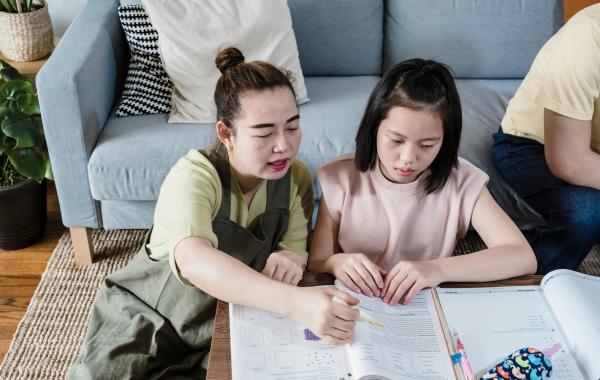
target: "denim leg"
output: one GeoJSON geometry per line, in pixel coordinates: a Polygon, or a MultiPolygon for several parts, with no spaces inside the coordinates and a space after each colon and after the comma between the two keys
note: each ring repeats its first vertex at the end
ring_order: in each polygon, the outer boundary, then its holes
{"type": "Polygon", "coordinates": [[[547,224],[523,232],[535,252],[538,262],[538,274],[544,274],[556,268],[576,269],[600,237],[600,190],[572,185],[554,176],[546,164],[543,145],[533,140],[507,135],[500,131],[494,135],[493,159],[497,168],[508,184],[538,212],[543,216],[547,224]]]}

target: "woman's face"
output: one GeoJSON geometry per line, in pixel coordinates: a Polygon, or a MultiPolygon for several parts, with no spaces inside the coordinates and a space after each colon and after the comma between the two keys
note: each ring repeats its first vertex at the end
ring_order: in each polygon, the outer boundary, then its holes
{"type": "Polygon", "coordinates": [[[401,183],[409,183],[414,181],[431,165],[441,148],[443,137],[443,123],[438,113],[425,110],[415,110],[404,107],[392,107],[385,118],[381,121],[377,133],[377,150],[382,172],[390,181],[401,183]]]}
{"type": "Polygon", "coordinates": [[[244,177],[256,177],[261,179],[274,180],[282,178],[290,167],[297,154],[301,139],[301,132],[299,128],[299,112],[292,91],[286,87],[278,87],[273,89],[246,92],[240,97],[241,111],[239,116],[234,122],[235,134],[230,137],[229,159],[235,170],[244,177]]]}

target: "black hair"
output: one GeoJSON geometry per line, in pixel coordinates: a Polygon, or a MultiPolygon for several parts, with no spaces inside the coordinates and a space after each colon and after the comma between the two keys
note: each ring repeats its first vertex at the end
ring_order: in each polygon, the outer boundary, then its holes
{"type": "Polygon", "coordinates": [[[241,105],[240,98],[245,91],[273,89],[279,87],[286,87],[290,89],[295,97],[295,92],[292,85],[293,75],[290,71],[281,70],[273,65],[263,61],[257,61],[245,62],[245,58],[239,49],[233,47],[229,47],[219,52],[215,60],[215,64],[222,74],[218,80],[215,88],[214,99],[217,111],[217,120],[221,120],[229,127],[233,127],[233,121],[239,117],[241,110],[241,105]]]}
{"type": "MultiPolygon", "coordinates": [[[[228,47],[218,52],[215,61],[215,65],[222,74],[215,85],[214,100],[217,112],[217,119],[223,122],[235,135],[236,131],[234,121],[242,114],[241,97],[245,92],[255,90],[268,90],[283,87],[289,88],[295,99],[295,92],[292,84],[294,77],[292,71],[282,70],[267,62],[257,60],[246,62],[244,56],[240,50],[234,47],[228,47]]],[[[221,157],[226,157],[227,153],[223,144],[217,139],[212,147],[212,152],[221,157]]]]}
{"type": "Polygon", "coordinates": [[[425,189],[427,193],[437,192],[444,187],[450,176],[452,169],[458,166],[458,154],[462,125],[462,115],[460,101],[451,70],[448,66],[432,60],[416,59],[405,60],[397,64],[384,75],[375,87],[370,97],[356,135],[356,151],[355,156],[356,166],[359,171],[363,172],[374,169],[378,161],[377,144],[377,133],[381,121],[386,118],[389,111],[394,107],[405,107],[416,110],[423,110],[439,113],[443,124],[443,141],[439,152],[429,168],[430,174],[425,185],[425,189]]]}

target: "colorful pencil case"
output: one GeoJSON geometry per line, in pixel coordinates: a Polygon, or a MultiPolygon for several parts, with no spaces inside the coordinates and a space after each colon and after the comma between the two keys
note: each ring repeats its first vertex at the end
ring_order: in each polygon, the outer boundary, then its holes
{"type": "Polygon", "coordinates": [[[535,348],[530,347],[520,349],[510,354],[506,358],[480,377],[480,380],[541,380],[550,377],[552,372],[552,365],[550,359],[541,351],[535,348]]]}

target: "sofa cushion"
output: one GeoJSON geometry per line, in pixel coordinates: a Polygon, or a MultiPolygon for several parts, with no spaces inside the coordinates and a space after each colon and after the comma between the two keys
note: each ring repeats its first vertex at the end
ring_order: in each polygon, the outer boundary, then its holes
{"type": "Polygon", "coordinates": [[[158,34],[152,25],[142,5],[127,5],[118,7],[118,12],[122,27],[126,37],[131,55],[126,79],[119,106],[116,112],[116,116],[132,116],[146,114],[166,113],[170,112],[172,84],[164,69],[159,52],[158,41],[158,34]]]}
{"type": "Polygon", "coordinates": [[[384,72],[396,63],[413,57],[433,58],[449,65],[459,78],[524,78],[537,52],[562,24],[563,16],[562,0],[386,0],[384,43],[384,72]]]}
{"type": "MultiPolygon", "coordinates": [[[[384,7],[384,0],[338,0],[334,1],[312,0],[287,0],[292,19],[292,25],[297,43],[302,71],[305,76],[346,75],[358,76],[381,75],[382,59],[384,7]]],[[[141,4],[142,0],[120,0],[121,5],[132,4],[141,4]]]]}
{"type": "MultiPolygon", "coordinates": [[[[166,115],[147,115],[127,118],[111,118],[101,135],[89,162],[88,169],[92,194],[96,200],[119,200],[152,201],[157,199],[162,181],[173,164],[190,149],[201,148],[209,145],[215,139],[214,129],[211,125],[187,124],[166,125],[166,115]]],[[[298,157],[308,165],[312,173],[326,162],[344,153],[353,151],[356,131],[370,93],[380,78],[374,77],[306,77],[306,84],[314,101],[300,106],[301,123],[303,137],[298,157]]],[[[459,154],[486,172],[490,177],[488,187],[495,198],[520,227],[526,228],[533,224],[541,223],[542,219],[506,184],[496,169],[491,158],[492,135],[498,128],[508,102],[520,84],[520,80],[456,80],[463,111],[463,131],[459,154]]],[[[313,179],[316,200],[320,198],[321,194],[317,181],[313,179]]]]}
{"type": "Polygon", "coordinates": [[[158,32],[160,53],[166,71],[174,86],[171,99],[171,111],[168,119],[170,123],[215,123],[217,111],[213,98],[216,83],[222,75],[215,63],[218,52],[228,47],[237,47],[243,54],[246,61],[263,60],[285,70],[291,71],[294,77],[291,83],[294,88],[297,102],[301,104],[309,100],[300,64],[298,51],[290,13],[286,0],[254,0],[250,1],[218,0],[189,1],[184,0],[144,0],[144,5],[152,24],[158,32]]]}
{"type": "Polygon", "coordinates": [[[520,80],[473,80],[463,79],[456,82],[460,96],[463,115],[463,127],[459,155],[463,157],[487,173],[490,179],[487,186],[494,198],[520,228],[525,229],[534,225],[543,224],[544,220],[505,182],[493,163],[491,154],[492,146],[492,134],[497,131],[509,100],[515,92],[521,82],[520,80]]]}
{"type": "MultiPolygon", "coordinates": [[[[101,134],[88,164],[88,170],[92,195],[97,200],[156,200],[162,183],[168,171],[188,150],[203,148],[213,143],[216,138],[213,125],[207,124],[167,124],[167,115],[145,115],[125,118],[111,117],[101,134]]],[[[341,154],[353,150],[355,133],[370,93],[380,77],[372,77],[306,77],[306,85],[314,101],[300,106],[300,114],[303,137],[299,157],[308,164],[312,172],[319,166],[341,154]]]]}
{"type": "Polygon", "coordinates": [[[292,18],[292,23],[298,47],[301,65],[304,75],[380,75],[382,62],[383,28],[383,19],[384,7],[383,0],[338,0],[334,1],[312,0],[288,0],[288,4],[292,18]]]}

